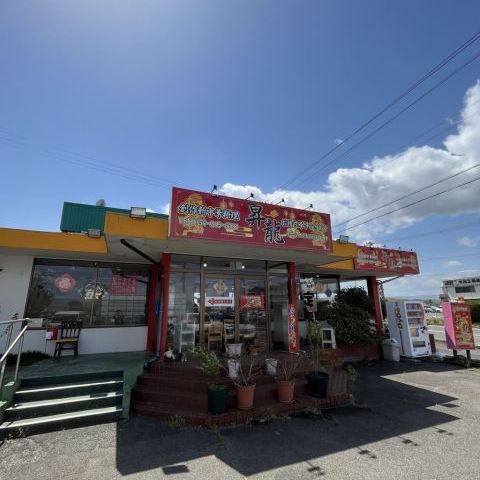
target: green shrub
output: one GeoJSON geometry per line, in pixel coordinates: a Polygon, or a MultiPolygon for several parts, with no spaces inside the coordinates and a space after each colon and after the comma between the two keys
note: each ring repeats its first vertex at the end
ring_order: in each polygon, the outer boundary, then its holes
{"type": "Polygon", "coordinates": [[[480,323],[480,303],[476,303],[478,304],[472,304],[471,307],[471,314],[472,322],[475,323],[480,323]]]}
{"type": "Polygon", "coordinates": [[[374,315],[374,306],[372,300],[364,289],[360,287],[353,287],[349,288],[341,289],[338,293],[335,302],[338,303],[347,304],[353,306],[370,314],[370,315],[374,315]]]}

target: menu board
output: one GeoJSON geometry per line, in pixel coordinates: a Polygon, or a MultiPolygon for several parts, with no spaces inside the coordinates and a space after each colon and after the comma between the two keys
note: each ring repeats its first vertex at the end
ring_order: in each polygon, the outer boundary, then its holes
{"type": "Polygon", "coordinates": [[[447,348],[451,349],[468,350],[475,349],[475,341],[471,317],[470,307],[467,303],[449,302],[442,302],[442,306],[444,321],[444,325],[447,342],[447,348]]]}

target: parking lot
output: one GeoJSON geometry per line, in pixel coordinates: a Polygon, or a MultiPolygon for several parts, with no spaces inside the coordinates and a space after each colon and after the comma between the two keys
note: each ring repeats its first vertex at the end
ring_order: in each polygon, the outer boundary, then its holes
{"type": "Polygon", "coordinates": [[[212,431],[163,424],[145,417],[133,417],[126,423],[102,425],[42,434],[4,442],[0,448],[2,478],[12,480],[61,478],[65,479],[120,478],[144,479],[173,478],[187,479],[191,478],[228,479],[251,478],[280,480],[296,478],[386,479],[434,478],[438,480],[454,478],[477,479],[480,447],[476,440],[480,434],[480,406],[477,399],[480,394],[480,369],[466,370],[438,363],[421,363],[403,362],[396,364],[382,362],[376,365],[359,367],[359,380],[351,389],[356,406],[290,419],[266,419],[264,424],[230,428],[212,431]]]}

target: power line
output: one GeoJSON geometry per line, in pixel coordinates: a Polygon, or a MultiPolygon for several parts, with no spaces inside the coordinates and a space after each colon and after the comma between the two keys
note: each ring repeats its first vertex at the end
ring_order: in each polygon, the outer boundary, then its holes
{"type": "Polygon", "coordinates": [[[427,200],[449,192],[462,187],[470,184],[479,180],[480,180],[480,176],[473,179],[463,183],[444,190],[428,196],[395,209],[362,222],[346,228],[342,230],[342,233],[346,231],[357,227],[363,225],[372,221],[410,207],[427,200]]]}
{"type": "Polygon", "coordinates": [[[389,202],[374,208],[368,211],[358,215],[340,223],[336,226],[337,228],[342,225],[346,224],[352,221],[388,206],[397,203],[397,202],[416,194],[431,188],[444,182],[476,168],[480,167],[480,163],[478,163],[466,169],[456,172],[456,173],[443,178],[435,182],[409,193],[389,202]]]}
{"type": "Polygon", "coordinates": [[[457,225],[452,225],[446,228],[432,230],[416,234],[393,238],[394,239],[389,239],[377,242],[378,243],[391,243],[400,241],[405,240],[419,238],[435,234],[448,232],[455,231],[471,227],[471,226],[480,225],[480,219],[479,221],[471,222],[466,223],[457,225]]]}
{"type": "MultiPolygon", "coordinates": [[[[181,182],[175,182],[160,178],[154,175],[146,174],[140,171],[118,165],[73,151],[64,149],[57,147],[49,147],[38,153],[45,157],[79,166],[86,168],[91,168],[109,174],[161,188],[171,188],[172,184],[181,182]]],[[[29,145],[34,147],[34,144],[25,139],[0,128],[0,132],[4,132],[4,136],[0,136],[0,140],[6,141],[8,145],[17,148],[23,148],[29,145]],[[15,139],[16,136],[20,140],[15,139]]]]}
{"type": "Polygon", "coordinates": [[[307,172],[313,168],[319,163],[329,156],[354,137],[387,111],[408,95],[455,58],[466,49],[480,38],[480,30],[452,52],[439,63],[430,70],[419,79],[411,85],[404,91],[366,121],[355,129],[340,142],[326,152],[317,160],[306,167],[299,173],[292,177],[278,188],[279,190],[285,188],[290,185],[307,172]]]}
{"type": "Polygon", "coordinates": [[[466,254],[454,255],[443,256],[433,257],[420,260],[423,262],[439,260],[455,258],[461,258],[475,256],[480,257],[480,251],[476,251],[478,252],[474,252],[466,254]]]}
{"type": "Polygon", "coordinates": [[[320,168],[311,173],[308,178],[293,185],[292,188],[297,188],[307,182],[312,180],[316,176],[334,163],[335,163],[340,159],[346,156],[359,146],[364,143],[381,130],[390,124],[400,116],[418,103],[424,98],[448,81],[452,77],[468,66],[480,57],[480,51],[475,54],[475,55],[437,83],[412,102],[402,109],[397,113],[381,124],[371,132],[365,136],[340,155],[325,164],[320,168]]]}

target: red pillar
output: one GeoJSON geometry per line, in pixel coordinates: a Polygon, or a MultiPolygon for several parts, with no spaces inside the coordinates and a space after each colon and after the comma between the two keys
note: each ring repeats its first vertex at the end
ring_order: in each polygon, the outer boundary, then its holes
{"type": "Polygon", "coordinates": [[[383,318],[381,304],[380,296],[379,296],[377,280],[375,276],[367,277],[367,283],[368,293],[372,300],[374,306],[375,320],[377,332],[379,336],[383,331],[383,318]]]}
{"type": "Polygon", "coordinates": [[[300,340],[298,330],[297,298],[296,279],[296,271],[294,262],[288,262],[289,284],[289,295],[288,318],[288,328],[289,350],[291,352],[298,352],[300,340]]]}
{"type": "Polygon", "coordinates": [[[148,326],[147,335],[147,343],[146,348],[148,351],[155,352],[155,344],[156,332],[157,320],[156,315],[155,308],[158,286],[158,280],[159,268],[158,264],[153,264],[151,268],[149,282],[149,294],[147,308],[147,328],[148,326]]]}
{"type": "Polygon", "coordinates": [[[168,307],[169,293],[170,265],[171,253],[163,253],[162,258],[163,275],[162,280],[161,324],[160,351],[159,350],[160,361],[164,361],[164,354],[166,351],[167,346],[168,324],[168,307]]]}

